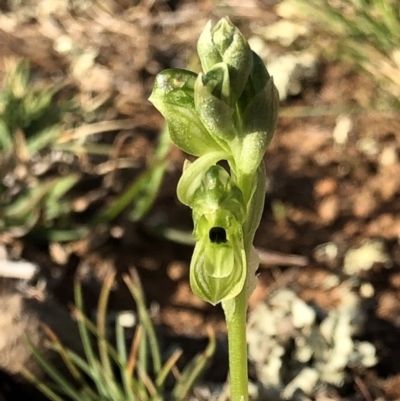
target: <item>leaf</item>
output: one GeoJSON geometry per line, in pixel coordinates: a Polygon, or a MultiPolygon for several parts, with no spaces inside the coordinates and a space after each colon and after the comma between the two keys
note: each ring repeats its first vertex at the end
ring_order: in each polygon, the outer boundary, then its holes
{"type": "Polygon", "coordinates": [[[55,143],[61,133],[61,129],[58,125],[54,125],[43,129],[43,130],[29,137],[27,141],[27,145],[31,155],[40,152],[48,146],[55,143]]]}
{"type": "Polygon", "coordinates": [[[80,180],[80,176],[76,174],[71,174],[67,176],[59,178],[50,189],[47,194],[45,199],[44,206],[44,212],[45,220],[50,221],[58,217],[63,214],[69,213],[71,206],[70,202],[62,202],[62,197],[80,180]]]}
{"type": "Polygon", "coordinates": [[[166,127],[161,132],[156,150],[146,180],[143,180],[136,201],[133,205],[133,209],[130,215],[133,221],[139,221],[151,208],[156,198],[163,178],[168,161],[167,156],[171,147],[171,142],[168,130],[166,127]]]}
{"type": "Polygon", "coordinates": [[[1,117],[0,119],[0,151],[5,152],[3,153],[8,153],[12,150],[13,144],[12,136],[11,135],[9,130],[5,122],[1,117]]]}

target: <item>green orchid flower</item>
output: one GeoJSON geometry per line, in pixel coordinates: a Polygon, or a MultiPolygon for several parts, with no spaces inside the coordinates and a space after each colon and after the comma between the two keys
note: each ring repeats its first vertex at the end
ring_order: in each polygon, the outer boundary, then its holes
{"type": "Polygon", "coordinates": [[[182,150],[198,158],[193,163],[186,161],[177,189],[178,200],[192,209],[196,243],[190,266],[190,282],[193,292],[204,300],[214,305],[222,302],[227,322],[230,358],[231,401],[248,401],[245,326],[247,300],[255,286],[255,272],[258,266],[258,258],[253,243],[254,234],[260,222],[263,209],[266,183],[265,168],[263,159],[276,127],[278,108],[278,93],[272,79],[260,57],[252,51],[244,37],[228,18],[223,18],[216,24],[208,23],[199,39],[197,48],[203,71],[199,74],[189,71],[172,69],[163,71],[157,76],[150,99],[166,120],[172,141],[182,150]]]}
{"type": "MultiPolygon", "coordinates": [[[[247,276],[246,257],[244,249],[242,226],[244,222],[246,209],[241,191],[234,183],[227,171],[219,165],[213,165],[204,174],[198,187],[189,200],[189,205],[193,211],[193,221],[195,222],[194,233],[196,244],[191,263],[190,272],[190,281],[193,292],[204,300],[214,305],[225,300],[233,298],[242,290],[247,276]]],[[[186,181],[188,176],[184,176],[186,181]]],[[[182,182],[180,188],[182,190],[182,182]]]]}
{"type": "Polygon", "coordinates": [[[263,157],[275,128],[277,117],[278,95],[272,79],[260,58],[252,51],[242,34],[226,17],[213,26],[209,22],[198,40],[198,52],[204,72],[197,74],[191,71],[172,69],[163,71],[157,76],[150,99],[164,116],[167,122],[171,138],[182,150],[198,158],[194,163],[186,165],[177,189],[178,199],[192,208],[197,243],[192,260],[191,281],[194,292],[211,303],[216,303],[236,296],[244,286],[244,266],[248,265],[242,254],[248,253],[262,212],[265,187],[265,173],[263,165],[263,157]],[[239,218],[221,203],[221,199],[234,189],[238,189],[245,209],[245,218],[239,218]],[[229,183],[230,187],[219,193],[208,213],[202,209],[210,204],[204,201],[217,192],[207,187],[206,181],[214,182],[216,178],[210,179],[215,175],[229,183]],[[223,214],[225,219],[226,243],[215,243],[210,240],[209,232],[215,225],[215,219],[223,214]],[[213,166],[222,160],[228,161],[230,172],[213,166]],[[240,268],[227,267],[230,263],[240,268]],[[239,248],[233,252],[233,246],[239,248]]]}

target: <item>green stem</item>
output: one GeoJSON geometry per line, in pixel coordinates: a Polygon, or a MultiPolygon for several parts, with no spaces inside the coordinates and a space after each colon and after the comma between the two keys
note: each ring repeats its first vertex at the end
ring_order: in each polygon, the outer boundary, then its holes
{"type": "Polygon", "coordinates": [[[233,305],[225,305],[224,309],[226,318],[228,335],[229,359],[231,401],[248,401],[248,377],[247,354],[246,327],[247,299],[246,290],[246,285],[239,295],[231,301],[233,305]]]}
{"type": "MultiPolygon", "coordinates": [[[[222,302],[227,325],[228,337],[231,401],[248,401],[248,376],[247,353],[246,318],[248,303],[247,285],[245,285],[239,295],[232,300],[222,302]]],[[[244,226],[245,232],[244,242],[245,246],[248,274],[256,274],[249,270],[249,264],[250,256],[255,230],[258,226],[260,221],[263,208],[265,193],[265,166],[263,162],[257,170],[257,179],[256,190],[248,207],[248,213],[247,220],[244,226]]],[[[251,193],[248,183],[254,185],[254,181],[243,175],[238,175],[238,185],[245,194],[246,204],[251,193]]]]}

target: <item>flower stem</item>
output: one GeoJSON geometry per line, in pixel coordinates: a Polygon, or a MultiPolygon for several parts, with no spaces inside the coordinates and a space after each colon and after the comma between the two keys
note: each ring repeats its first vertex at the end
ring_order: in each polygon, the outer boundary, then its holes
{"type": "Polygon", "coordinates": [[[230,380],[230,385],[231,401],[248,401],[248,377],[247,354],[246,327],[247,297],[245,286],[239,295],[230,302],[234,302],[233,308],[224,308],[226,317],[228,336],[229,358],[230,380]]]}

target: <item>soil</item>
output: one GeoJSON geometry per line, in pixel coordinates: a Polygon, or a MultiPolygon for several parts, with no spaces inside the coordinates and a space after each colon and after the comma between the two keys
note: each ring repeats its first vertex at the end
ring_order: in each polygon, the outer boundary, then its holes
{"type": "MultiPolygon", "coordinates": [[[[304,83],[301,94],[286,99],[274,138],[265,156],[268,178],[268,188],[263,218],[254,243],[263,253],[257,288],[250,301],[251,309],[280,287],[291,287],[305,300],[326,309],[334,308],[340,298],[340,287],[325,291],[323,283],[329,271],[343,276],[343,262],[348,250],[374,239],[382,240],[390,262],[390,269],[376,262],[370,270],[360,272],[360,280],[372,285],[373,295],[362,301],[368,317],[362,337],[376,346],[379,364],[354,379],[352,388],[336,395],[342,399],[400,399],[400,117],[396,112],[347,107],[370,104],[376,89],[368,78],[345,64],[320,61],[316,77],[304,83]],[[333,257],[317,250],[325,243],[332,243],[337,251],[333,257]],[[297,111],[307,107],[321,112],[315,115],[292,116],[297,111]],[[349,129],[338,130],[342,118],[347,118],[349,129]],[[344,110],[340,115],[332,112],[338,105],[344,110]]],[[[4,73],[6,58],[18,56],[30,60],[35,79],[51,82],[66,82],[62,96],[73,94],[87,112],[85,124],[103,120],[132,120],[132,127],[97,134],[94,141],[109,143],[121,140],[125,154],[135,162],[134,167],[113,171],[113,186],[105,187],[105,176],[97,175],[90,168],[105,161],[88,156],[85,173],[76,196],[84,201],[104,186],[95,201],[87,201],[89,205],[81,215],[84,219],[112,200],[150,163],[162,119],[147,101],[155,74],[167,67],[197,66],[193,47],[206,20],[227,14],[247,33],[251,24],[267,23],[277,19],[272,2],[252,1],[244,5],[231,1],[218,6],[208,1],[129,2],[121,0],[105,1],[95,5],[70,8],[61,1],[51,10],[46,10],[47,1],[42,0],[38,6],[22,1],[19,9],[5,7],[0,17],[0,74],[4,73]],[[73,70],[76,63],[91,52],[95,53],[87,67],[73,70]],[[54,49],[68,42],[73,49],[61,52],[54,49]],[[101,108],[93,106],[98,101],[101,108]]],[[[175,188],[185,155],[172,147],[165,177],[154,205],[145,218],[135,223],[129,221],[128,212],[122,214],[110,225],[100,226],[93,230],[88,238],[69,244],[66,258],[61,249],[28,237],[5,241],[12,254],[37,263],[51,281],[50,291],[65,305],[72,301],[72,283],[76,272],[83,277],[87,304],[94,309],[101,284],[109,270],[117,270],[117,286],[111,297],[110,309],[132,309],[132,300],[122,282],[122,276],[133,268],[138,271],[149,305],[157,306],[156,320],[168,335],[195,339],[206,335],[210,325],[223,340],[225,331],[222,309],[204,303],[193,295],[188,284],[188,270],[192,247],[157,236],[154,228],[160,225],[188,232],[191,228],[190,211],[177,202],[175,188]]]]}

